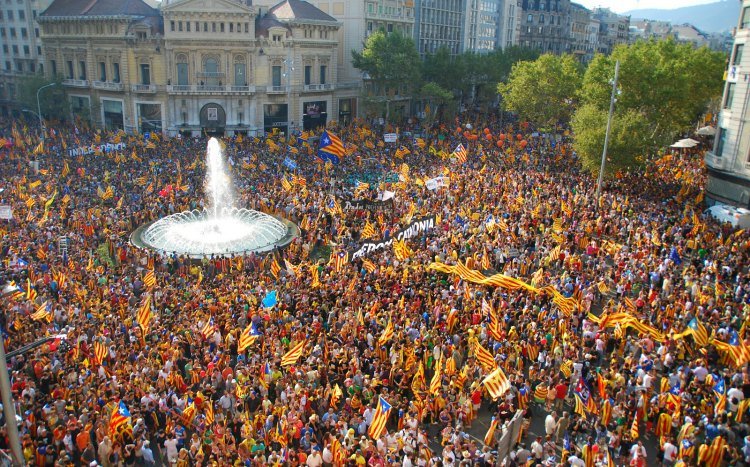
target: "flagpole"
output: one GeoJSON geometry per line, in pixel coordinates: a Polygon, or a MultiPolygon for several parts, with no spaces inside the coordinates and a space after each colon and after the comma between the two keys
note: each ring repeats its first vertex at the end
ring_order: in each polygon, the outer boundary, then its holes
{"type": "Polygon", "coordinates": [[[14,466],[21,466],[25,465],[25,461],[17,427],[15,406],[12,395],[6,360],[5,343],[0,338],[0,393],[2,400],[4,417],[14,466]]]}

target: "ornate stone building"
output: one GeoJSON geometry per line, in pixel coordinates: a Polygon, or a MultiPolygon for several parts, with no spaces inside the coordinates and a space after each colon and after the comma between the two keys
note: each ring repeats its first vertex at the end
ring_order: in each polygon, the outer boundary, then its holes
{"type": "Polygon", "coordinates": [[[228,0],[178,0],[163,3],[159,12],[140,0],[55,0],[41,18],[47,75],[62,74],[75,113],[88,116],[96,123],[109,128],[122,128],[130,132],[162,131],[175,136],[179,132],[195,135],[203,133],[232,134],[237,132],[257,134],[277,128],[281,131],[314,128],[332,120],[351,118],[357,98],[336,96],[338,45],[336,38],[341,23],[304,0],[286,0],[269,8],[228,0]]]}
{"type": "Polygon", "coordinates": [[[124,129],[131,132],[160,131],[166,126],[164,111],[166,96],[163,84],[165,80],[162,27],[162,21],[158,11],[140,0],[121,1],[115,0],[56,0],[38,17],[44,49],[45,71],[49,77],[61,75],[70,101],[72,113],[90,119],[94,123],[110,129],[124,129]]]}
{"type": "Polygon", "coordinates": [[[268,9],[225,0],[180,0],[163,6],[167,71],[167,93],[169,97],[169,131],[250,132],[307,128],[323,125],[333,110],[337,60],[337,43],[335,39],[339,24],[335,19],[306,2],[298,0],[287,0],[268,9]]]}

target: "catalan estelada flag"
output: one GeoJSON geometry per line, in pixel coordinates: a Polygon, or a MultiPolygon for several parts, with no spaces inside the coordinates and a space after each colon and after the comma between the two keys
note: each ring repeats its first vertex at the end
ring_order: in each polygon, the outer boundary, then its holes
{"type": "Polygon", "coordinates": [[[340,161],[340,157],[345,156],[345,150],[342,140],[335,135],[326,131],[324,131],[320,139],[320,143],[317,154],[318,158],[323,161],[329,161],[334,164],[338,164],[340,161]]]}
{"type": "Polygon", "coordinates": [[[368,433],[371,438],[376,440],[380,438],[385,431],[387,422],[392,406],[381,396],[379,398],[377,407],[368,431],[368,433]]]}

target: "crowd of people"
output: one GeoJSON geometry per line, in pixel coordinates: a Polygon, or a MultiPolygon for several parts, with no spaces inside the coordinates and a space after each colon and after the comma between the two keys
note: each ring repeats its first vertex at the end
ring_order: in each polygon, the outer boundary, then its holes
{"type": "MultiPolygon", "coordinates": [[[[240,136],[221,138],[236,193],[235,205],[278,215],[300,225],[300,235],[291,244],[268,253],[192,259],[135,248],[128,239],[135,228],[174,212],[204,208],[205,138],[151,136],[59,126],[40,140],[34,129],[11,125],[0,131],[0,205],[11,206],[13,219],[0,221],[3,299],[0,323],[8,353],[47,336],[49,342],[8,359],[25,461],[34,466],[417,465],[750,465],[750,427],[745,416],[750,398],[746,322],[750,300],[748,233],[702,216],[704,169],[699,153],[672,154],[648,161],[644,169],[610,177],[597,201],[595,178],[583,172],[566,134],[540,135],[523,123],[504,124],[488,116],[420,126],[375,127],[361,121],[328,127],[345,142],[346,153],[336,165],[316,160],[318,131],[294,135],[240,136]],[[434,218],[434,226],[400,243],[353,258],[362,243],[388,239],[418,218],[434,218]],[[114,142],[125,143],[125,150],[69,156],[68,149],[114,142]],[[398,143],[383,143],[383,133],[399,133],[398,143]],[[521,434],[506,442],[520,418],[521,434]],[[276,303],[267,307],[262,301],[275,291],[276,303]]],[[[1,428],[0,449],[9,449],[6,427],[1,428]]]]}

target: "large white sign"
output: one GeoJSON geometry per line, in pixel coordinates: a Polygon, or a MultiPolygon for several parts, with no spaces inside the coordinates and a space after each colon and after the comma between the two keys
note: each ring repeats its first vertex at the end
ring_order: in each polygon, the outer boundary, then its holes
{"type": "Polygon", "coordinates": [[[425,181],[425,186],[428,190],[433,191],[439,188],[444,187],[449,187],[449,177],[439,176],[425,181]]]}
{"type": "Polygon", "coordinates": [[[0,205],[0,219],[11,220],[13,217],[12,209],[10,205],[0,205]]]}
{"type": "Polygon", "coordinates": [[[398,137],[396,133],[386,133],[382,136],[384,137],[384,142],[389,143],[396,143],[398,137]]]}
{"type": "Polygon", "coordinates": [[[73,156],[86,155],[93,154],[98,152],[105,153],[116,151],[124,150],[126,147],[125,143],[107,143],[100,145],[94,145],[81,147],[70,149],[68,151],[69,156],[73,156]]]}

